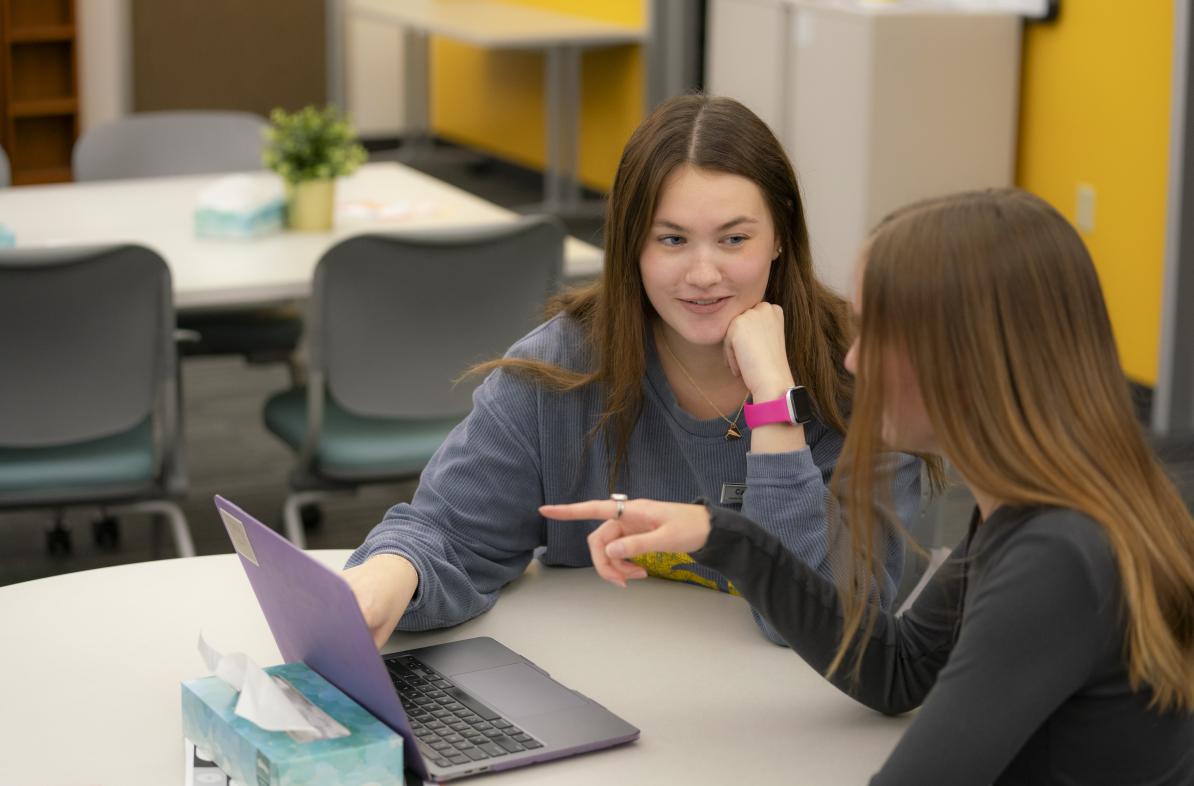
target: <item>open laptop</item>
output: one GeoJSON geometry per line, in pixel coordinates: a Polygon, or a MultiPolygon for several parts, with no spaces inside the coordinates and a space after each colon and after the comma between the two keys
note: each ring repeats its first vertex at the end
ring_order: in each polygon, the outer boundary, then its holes
{"type": "Polygon", "coordinates": [[[423,779],[439,781],[527,765],[628,742],[638,737],[640,731],[592,700],[559,684],[539,667],[490,638],[480,637],[379,656],[354,594],[340,573],[324,565],[219,495],[215,502],[285,662],[305,663],[405,738],[405,763],[423,779]]]}

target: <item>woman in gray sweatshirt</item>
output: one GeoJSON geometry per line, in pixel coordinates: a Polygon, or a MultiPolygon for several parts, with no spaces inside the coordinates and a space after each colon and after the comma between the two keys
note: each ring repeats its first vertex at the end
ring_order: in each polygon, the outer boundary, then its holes
{"type": "Polygon", "coordinates": [[[852,547],[840,590],[790,555],[774,535],[741,514],[716,507],[635,500],[545,508],[544,514],[563,519],[609,519],[589,537],[593,562],[602,576],[621,585],[643,573],[629,558],[644,551],[679,550],[728,578],[802,658],[860,701],[884,713],[919,712],[872,784],[1194,784],[1194,521],[1144,439],[1134,415],[1094,266],[1078,234],[1050,205],[1022,191],[972,193],[913,205],[886,219],[868,242],[859,292],[861,330],[846,363],[858,378],[851,428],[839,465],[852,547]],[[881,482],[872,457],[890,446],[948,457],[978,501],[969,533],[907,612],[898,618],[874,605],[867,544],[875,523],[871,495],[881,482]]]}
{"type": "MultiPolygon", "coordinates": [[[[491,608],[503,586],[521,574],[537,550],[547,565],[589,565],[584,530],[543,519],[538,506],[618,493],[679,501],[704,496],[729,509],[741,511],[770,531],[797,560],[824,576],[832,575],[833,555],[849,546],[838,537],[827,485],[841,449],[852,392],[843,361],[852,336],[847,304],[815,279],[796,176],[777,139],[759,118],[733,99],[688,95],[665,102],[635,131],[623,152],[606,212],[604,272],[599,282],[564,294],[549,308],[555,315],[512,347],[505,358],[486,365],[489,375],[475,392],[472,412],[450,435],[424,470],[412,502],[395,505],[350,558],[346,574],[379,647],[396,627],[417,630],[457,624],[491,608]],[[742,412],[749,402],[787,402],[799,405],[790,418],[748,429],[742,412]]],[[[910,521],[920,508],[920,462],[911,456],[898,457],[889,518],[877,540],[877,597],[890,604],[903,567],[904,547],[890,525],[910,521]]],[[[736,593],[730,581],[682,553],[643,555],[640,566],[654,575],[736,593]]],[[[755,614],[763,633],[780,642],[768,623],[755,614]]]]}

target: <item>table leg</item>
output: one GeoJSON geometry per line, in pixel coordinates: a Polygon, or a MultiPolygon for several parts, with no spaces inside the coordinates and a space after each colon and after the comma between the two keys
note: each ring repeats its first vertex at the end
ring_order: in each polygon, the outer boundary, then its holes
{"type": "Polygon", "coordinates": [[[554,213],[575,213],[580,207],[580,187],[576,174],[577,169],[581,78],[581,52],[578,46],[560,45],[548,49],[545,58],[545,125],[547,153],[544,175],[544,210],[554,213]]]}
{"type": "Polygon", "coordinates": [[[403,59],[404,109],[405,139],[400,159],[410,160],[426,154],[432,147],[429,112],[430,80],[431,60],[428,34],[422,30],[405,28],[403,59]]]}

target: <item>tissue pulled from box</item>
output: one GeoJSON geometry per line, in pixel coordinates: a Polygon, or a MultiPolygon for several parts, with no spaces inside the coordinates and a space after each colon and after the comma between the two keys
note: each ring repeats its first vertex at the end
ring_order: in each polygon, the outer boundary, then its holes
{"type": "Polygon", "coordinates": [[[199,650],[211,673],[222,680],[239,693],[234,713],[267,731],[289,732],[298,742],[307,739],[332,739],[349,734],[348,730],[314,706],[282,679],[268,674],[243,653],[222,654],[206,642],[201,633],[198,642],[199,650]]]}
{"type": "Polygon", "coordinates": [[[198,194],[194,217],[196,236],[203,238],[248,238],[280,231],[285,221],[286,201],[284,188],[280,178],[270,173],[229,175],[213,182],[198,194]]]}

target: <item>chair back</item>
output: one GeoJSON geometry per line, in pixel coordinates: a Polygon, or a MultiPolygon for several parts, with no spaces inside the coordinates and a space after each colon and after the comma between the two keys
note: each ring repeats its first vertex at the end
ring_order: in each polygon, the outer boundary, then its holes
{"type": "Polygon", "coordinates": [[[142,422],[158,406],[166,409],[156,426],[172,441],[176,400],[176,359],[173,341],[174,321],[170,274],[162,257],[147,248],[131,245],[91,247],[17,248],[0,251],[0,446],[22,448],[65,445],[117,434],[142,422]]]}
{"type": "Polygon", "coordinates": [[[88,181],[263,170],[262,155],[266,120],[248,112],[204,111],[155,112],[129,115],[91,128],[77,141],[73,153],[73,171],[76,181],[88,181]]]}
{"type": "Polygon", "coordinates": [[[310,369],[314,383],[323,378],[333,399],[343,408],[357,415],[394,418],[433,418],[467,414],[471,408],[471,394],[480,379],[451,382],[472,364],[500,356],[542,318],[542,305],[558,285],[562,271],[565,230],[556,218],[536,215],[506,225],[461,231],[411,234],[367,234],[343,240],[326,253],[316,268],[307,328],[310,369]]]}
{"type": "Polygon", "coordinates": [[[11,183],[11,172],[8,158],[2,146],[0,146],[0,187],[8,187],[11,183]]]}

